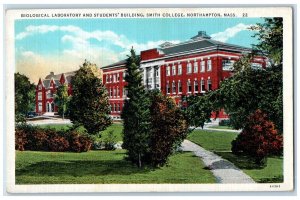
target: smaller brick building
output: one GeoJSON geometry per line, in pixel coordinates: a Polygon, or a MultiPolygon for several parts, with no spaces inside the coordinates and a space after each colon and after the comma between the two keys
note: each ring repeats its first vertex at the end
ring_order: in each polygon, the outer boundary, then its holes
{"type": "Polygon", "coordinates": [[[58,109],[56,105],[55,107],[54,100],[54,94],[55,94],[58,87],[63,84],[67,84],[68,86],[68,94],[71,95],[72,93],[71,80],[72,76],[74,76],[75,72],[69,72],[55,75],[53,72],[49,72],[51,73],[45,77],[45,79],[40,78],[36,87],[36,113],[40,115],[46,113],[53,114],[58,111],[58,109]]]}

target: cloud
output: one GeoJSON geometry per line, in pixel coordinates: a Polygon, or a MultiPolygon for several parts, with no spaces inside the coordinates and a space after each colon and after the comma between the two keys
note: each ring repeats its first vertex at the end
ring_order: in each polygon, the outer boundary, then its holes
{"type": "MultiPolygon", "coordinates": [[[[88,59],[91,62],[95,63],[100,67],[117,62],[122,59],[125,59],[132,46],[138,54],[140,51],[157,47],[166,41],[162,40],[156,41],[149,41],[144,43],[140,43],[130,40],[124,35],[115,33],[115,32],[108,30],[103,31],[97,30],[89,32],[84,30],[79,27],[71,25],[66,26],[46,25],[35,26],[31,25],[25,28],[25,31],[16,35],[16,40],[23,40],[29,37],[40,34],[45,34],[51,32],[61,32],[65,34],[60,38],[61,42],[61,51],[55,55],[40,55],[39,53],[28,51],[22,47],[19,48],[17,60],[17,69],[29,75],[32,81],[37,82],[40,77],[43,78],[51,71],[59,73],[76,70],[83,63],[84,59],[88,59]],[[91,39],[98,41],[99,45],[92,44],[91,39]],[[116,46],[119,50],[114,50],[116,46]]],[[[178,43],[181,41],[167,41],[174,43],[178,43]]]]}
{"type": "Polygon", "coordinates": [[[238,25],[226,29],[225,31],[216,33],[211,35],[212,39],[217,40],[222,42],[226,42],[229,39],[236,36],[239,32],[249,30],[249,27],[253,25],[252,24],[248,25],[243,24],[243,23],[236,24],[238,25]]]}

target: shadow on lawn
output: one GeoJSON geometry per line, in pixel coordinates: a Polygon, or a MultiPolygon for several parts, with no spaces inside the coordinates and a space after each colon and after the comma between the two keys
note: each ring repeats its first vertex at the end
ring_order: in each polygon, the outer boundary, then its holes
{"type": "Polygon", "coordinates": [[[237,155],[239,156],[232,154],[234,153],[228,152],[214,152],[223,158],[233,163],[234,163],[235,166],[241,169],[261,169],[265,167],[265,165],[261,166],[256,164],[254,159],[246,155],[237,155]]]}
{"type": "Polygon", "coordinates": [[[39,175],[44,176],[42,175],[53,176],[72,176],[77,177],[93,175],[95,176],[110,175],[128,175],[138,173],[146,173],[151,171],[151,168],[139,168],[135,166],[130,163],[123,160],[116,160],[94,161],[85,161],[71,160],[69,161],[56,162],[54,161],[46,161],[40,162],[30,165],[25,168],[16,170],[16,176],[29,175],[39,175]]]}

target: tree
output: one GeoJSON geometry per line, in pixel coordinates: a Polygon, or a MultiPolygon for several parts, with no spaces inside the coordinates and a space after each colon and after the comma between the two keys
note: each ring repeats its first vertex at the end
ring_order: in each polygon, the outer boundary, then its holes
{"type": "Polygon", "coordinates": [[[247,154],[255,158],[256,164],[263,164],[267,156],[272,155],[277,155],[282,153],[283,146],[283,142],[282,135],[279,135],[273,123],[274,122],[269,121],[267,115],[260,110],[257,110],[247,118],[246,124],[242,132],[238,136],[232,143],[232,152],[236,154],[243,153],[247,154]]]}
{"type": "Polygon", "coordinates": [[[140,58],[135,53],[134,49],[132,48],[128,57],[126,65],[126,73],[125,80],[127,83],[126,89],[128,90],[128,94],[124,104],[123,110],[121,116],[123,120],[123,148],[127,149],[128,159],[134,163],[141,167],[146,158],[145,157],[149,151],[150,129],[149,118],[150,112],[149,110],[150,102],[142,82],[142,74],[140,70],[140,58]]]}
{"type": "Polygon", "coordinates": [[[201,96],[191,96],[187,97],[187,104],[186,115],[188,116],[188,120],[190,125],[195,127],[201,127],[203,130],[204,124],[204,123],[210,120],[211,114],[214,109],[213,108],[213,104],[214,104],[211,100],[211,95],[212,93],[209,94],[201,96]]]}
{"type": "Polygon", "coordinates": [[[83,125],[89,134],[96,134],[100,131],[105,130],[112,122],[110,115],[110,109],[107,91],[102,83],[100,70],[98,69],[96,65],[89,62],[85,60],[85,61],[78,71],[76,73],[72,79],[72,91],[73,89],[72,99],[70,102],[70,119],[76,126],[83,125]]]}
{"type": "Polygon", "coordinates": [[[149,150],[149,162],[154,166],[161,166],[166,163],[168,158],[187,136],[189,126],[186,118],[182,110],[177,107],[173,99],[169,97],[162,95],[159,91],[151,93],[151,97],[150,118],[151,125],[149,150]]]}
{"type": "Polygon", "coordinates": [[[256,30],[258,31],[253,37],[258,37],[259,43],[253,47],[254,49],[253,53],[248,55],[244,55],[241,59],[234,64],[234,69],[235,75],[222,82],[219,89],[215,93],[219,100],[217,104],[220,108],[223,106],[230,117],[231,123],[236,129],[244,128],[248,116],[256,110],[259,109],[268,115],[268,118],[275,123],[276,128],[281,134],[283,130],[283,115],[282,92],[283,87],[282,80],[282,18],[265,18],[265,22],[251,27],[252,30],[256,30]],[[251,64],[255,55],[265,55],[269,58],[271,65],[263,69],[256,69],[251,66],[251,64]]]}
{"type": "Polygon", "coordinates": [[[59,115],[61,115],[63,119],[64,119],[66,111],[67,111],[67,107],[69,102],[68,88],[67,84],[61,84],[57,89],[54,100],[55,103],[58,107],[58,111],[59,115]]]}
{"type": "Polygon", "coordinates": [[[28,77],[19,73],[15,73],[14,75],[15,81],[15,110],[16,120],[17,122],[26,120],[25,119],[25,117],[28,112],[34,110],[35,102],[35,85],[31,83],[30,82],[28,77]]]}
{"type": "Polygon", "coordinates": [[[256,45],[254,45],[254,49],[255,53],[263,54],[271,59],[271,65],[278,65],[282,64],[283,48],[283,18],[278,18],[274,17],[276,18],[264,18],[265,22],[263,23],[257,23],[256,25],[252,26],[251,27],[252,30],[259,31],[252,37],[257,37],[260,42],[256,45]]]}

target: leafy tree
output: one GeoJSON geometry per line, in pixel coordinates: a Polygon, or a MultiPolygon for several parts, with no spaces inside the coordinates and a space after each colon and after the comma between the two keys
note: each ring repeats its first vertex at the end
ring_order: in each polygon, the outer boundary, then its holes
{"type": "Polygon", "coordinates": [[[96,134],[100,131],[105,130],[112,122],[110,115],[110,109],[107,91],[102,82],[101,78],[101,74],[99,70],[96,65],[89,62],[85,60],[85,61],[78,71],[76,73],[72,79],[72,88],[73,90],[72,99],[70,102],[70,119],[76,126],[83,125],[89,134],[96,134]]]}
{"type": "Polygon", "coordinates": [[[67,107],[69,102],[68,88],[67,84],[62,84],[64,85],[60,85],[57,89],[54,100],[55,103],[58,107],[58,112],[63,118],[64,119],[66,111],[67,111],[67,107]]]}
{"type": "Polygon", "coordinates": [[[199,127],[203,128],[204,127],[204,123],[210,120],[211,114],[214,109],[213,105],[215,104],[211,101],[212,93],[209,93],[211,94],[200,96],[189,96],[187,99],[187,104],[186,115],[188,116],[188,120],[190,125],[195,127],[199,127]]]}
{"type": "Polygon", "coordinates": [[[256,53],[262,54],[270,58],[271,60],[271,65],[278,65],[282,64],[283,46],[283,18],[264,18],[265,22],[263,23],[258,23],[250,28],[253,30],[258,31],[253,37],[257,37],[257,38],[260,42],[256,45],[254,45],[254,49],[256,53]]]}
{"type": "Polygon", "coordinates": [[[149,150],[149,160],[152,165],[157,166],[161,166],[166,163],[168,158],[177,147],[177,145],[180,145],[187,135],[189,126],[186,118],[182,110],[179,109],[172,98],[164,96],[159,92],[153,92],[151,96],[150,119],[151,125],[149,150]]]}
{"type": "Polygon", "coordinates": [[[28,112],[34,110],[35,104],[35,85],[31,83],[30,82],[28,77],[19,73],[15,73],[14,75],[15,81],[15,110],[16,120],[17,122],[26,120],[25,119],[25,117],[28,112]]]}
{"type": "Polygon", "coordinates": [[[269,121],[267,115],[259,110],[257,110],[247,118],[246,124],[242,132],[238,136],[232,143],[232,152],[236,154],[243,153],[247,154],[255,158],[256,164],[264,164],[266,157],[270,155],[277,155],[282,153],[283,145],[283,140],[282,135],[279,135],[273,123],[274,122],[269,121]]]}
{"type": "Polygon", "coordinates": [[[121,116],[123,120],[123,148],[127,149],[128,159],[134,163],[141,167],[143,162],[145,161],[145,157],[149,151],[149,142],[150,138],[149,134],[150,130],[149,118],[150,112],[149,110],[150,102],[142,82],[142,74],[140,70],[140,57],[136,55],[134,49],[132,48],[128,57],[126,67],[126,73],[125,80],[127,83],[126,87],[128,91],[127,99],[126,99],[121,116]]]}

